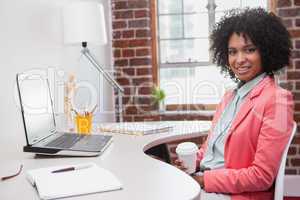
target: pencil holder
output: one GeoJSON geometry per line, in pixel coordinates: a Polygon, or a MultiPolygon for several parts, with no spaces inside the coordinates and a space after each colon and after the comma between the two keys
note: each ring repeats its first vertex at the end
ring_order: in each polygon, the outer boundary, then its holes
{"type": "Polygon", "coordinates": [[[75,118],[76,128],[77,128],[77,132],[81,134],[89,134],[91,133],[92,125],[92,121],[93,115],[89,113],[90,114],[80,115],[82,114],[77,114],[75,118]]]}

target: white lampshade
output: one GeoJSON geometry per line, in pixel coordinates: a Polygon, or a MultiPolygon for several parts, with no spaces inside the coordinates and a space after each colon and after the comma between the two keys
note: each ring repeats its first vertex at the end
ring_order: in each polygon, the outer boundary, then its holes
{"type": "Polygon", "coordinates": [[[105,25],[104,12],[103,7],[100,3],[88,1],[88,2],[79,1],[66,5],[63,9],[63,17],[64,39],[64,44],[76,44],[84,42],[100,45],[106,44],[107,40],[105,25]]]}

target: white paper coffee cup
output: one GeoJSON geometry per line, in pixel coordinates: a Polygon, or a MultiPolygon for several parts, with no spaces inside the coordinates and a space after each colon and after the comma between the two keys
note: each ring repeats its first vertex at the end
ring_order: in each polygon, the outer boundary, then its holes
{"type": "Polygon", "coordinates": [[[178,144],[178,146],[176,148],[176,152],[178,156],[179,159],[183,162],[183,166],[187,168],[187,173],[191,174],[195,172],[196,170],[196,164],[197,154],[198,148],[196,144],[191,142],[185,142],[178,144]]]}

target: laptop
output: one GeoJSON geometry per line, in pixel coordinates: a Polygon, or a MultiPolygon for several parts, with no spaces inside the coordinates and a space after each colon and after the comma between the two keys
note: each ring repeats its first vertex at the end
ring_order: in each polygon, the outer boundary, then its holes
{"type": "Polygon", "coordinates": [[[23,122],[27,144],[23,148],[23,152],[30,152],[38,154],[53,155],[76,156],[96,156],[101,154],[112,142],[112,136],[93,134],[88,135],[64,132],[57,132],[56,127],[54,113],[53,103],[50,90],[49,82],[45,75],[37,74],[30,74],[22,73],[16,75],[17,86],[23,122]]]}

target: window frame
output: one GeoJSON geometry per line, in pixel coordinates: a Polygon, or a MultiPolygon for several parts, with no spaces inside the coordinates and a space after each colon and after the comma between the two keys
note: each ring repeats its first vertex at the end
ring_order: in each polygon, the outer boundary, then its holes
{"type": "MultiPolygon", "coordinates": [[[[211,59],[210,60],[211,56],[209,52],[209,57],[208,61],[200,61],[172,62],[162,63],[160,55],[160,45],[161,41],[191,40],[203,39],[208,40],[209,40],[209,36],[214,24],[210,21],[215,19],[214,18],[215,14],[210,12],[210,9],[214,9],[212,4],[207,6],[208,10],[205,12],[202,11],[198,12],[185,12],[184,10],[183,1],[185,0],[180,0],[182,4],[180,12],[176,13],[167,13],[159,14],[157,2],[156,5],[156,13],[155,15],[157,23],[156,30],[157,35],[156,36],[158,49],[157,47],[157,54],[158,63],[159,67],[166,68],[170,68],[179,67],[183,65],[186,67],[206,66],[212,64],[211,59]],[[208,33],[207,37],[203,36],[186,37],[185,34],[185,22],[184,18],[189,15],[198,14],[204,14],[204,13],[208,15],[208,23],[209,21],[208,33]],[[158,16],[179,16],[181,17],[182,25],[182,36],[177,38],[159,38],[159,32],[160,30],[158,16]]],[[[214,2],[214,0],[210,0],[208,1],[214,2]]],[[[158,1],[160,0],[156,0],[156,2],[158,1]]]]}

